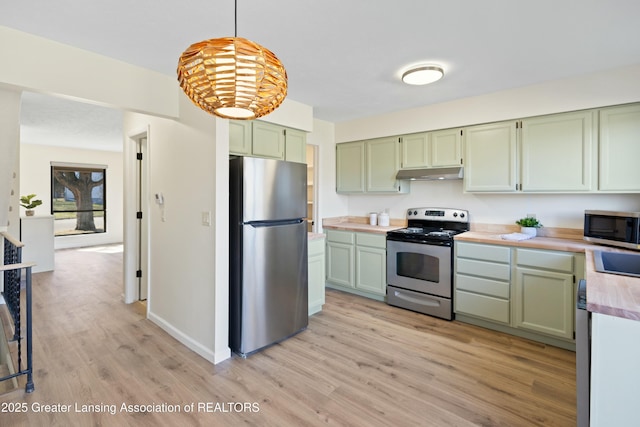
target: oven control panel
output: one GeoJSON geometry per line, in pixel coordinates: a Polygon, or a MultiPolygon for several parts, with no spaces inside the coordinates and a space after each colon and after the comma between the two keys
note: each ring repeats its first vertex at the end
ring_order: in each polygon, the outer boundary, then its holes
{"type": "Polygon", "coordinates": [[[413,219],[436,220],[444,221],[467,222],[469,221],[468,211],[459,209],[441,208],[411,208],[407,210],[407,219],[413,219]]]}

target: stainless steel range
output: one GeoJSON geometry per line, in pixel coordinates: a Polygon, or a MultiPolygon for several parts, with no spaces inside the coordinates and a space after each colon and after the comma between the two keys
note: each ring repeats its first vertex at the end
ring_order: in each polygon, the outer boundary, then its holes
{"type": "Polygon", "coordinates": [[[412,208],[407,211],[408,228],[387,232],[387,303],[396,306],[449,320],[453,320],[453,236],[469,230],[469,216],[467,210],[439,208],[412,208]]]}

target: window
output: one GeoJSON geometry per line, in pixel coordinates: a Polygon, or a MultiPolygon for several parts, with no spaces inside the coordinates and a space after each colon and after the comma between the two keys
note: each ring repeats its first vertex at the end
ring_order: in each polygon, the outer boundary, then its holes
{"type": "Polygon", "coordinates": [[[99,233],[106,232],[106,166],[100,165],[82,165],[51,162],[51,212],[54,217],[54,228],[56,236],[99,233]]]}

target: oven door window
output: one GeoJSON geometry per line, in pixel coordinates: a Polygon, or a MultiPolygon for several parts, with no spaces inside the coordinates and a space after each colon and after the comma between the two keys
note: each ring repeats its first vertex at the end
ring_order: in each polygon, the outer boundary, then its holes
{"type": "Polygon", "coordinates": [[[400,276],[437,283],[440,281],[440,261],[438,257],[426,254],[411,252],[398,252],[396,255],[396,274],[400,276]]]}

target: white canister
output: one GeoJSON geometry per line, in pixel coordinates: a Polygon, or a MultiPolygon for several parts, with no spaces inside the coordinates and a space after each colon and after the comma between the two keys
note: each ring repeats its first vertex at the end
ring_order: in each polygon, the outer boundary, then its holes
{"type": "Polygon", "coordinates": [[[377,225],[377,213],[370,213],[369,217],[369,221],[370,225],[374,225],[373,226],[377,225]]]}
{"type": "Polygon", "coordinates": [[[390,221],[389,220],[389,214],[385,212],[383,212],[378,215],[378,225],[383,226],[389,226],[390,221]]]}

